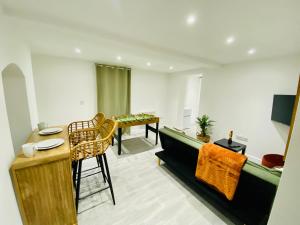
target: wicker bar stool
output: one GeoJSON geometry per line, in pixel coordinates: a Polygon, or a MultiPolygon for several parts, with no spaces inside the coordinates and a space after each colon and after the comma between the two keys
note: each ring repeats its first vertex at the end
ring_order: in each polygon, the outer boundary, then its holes
{"type": "Polygon", "coordinates": [[[80,144],[72,145],[77,142],[70,141],[71,156],[73,162],[73,182],[75,183],[76,191],[76,209],[78,212],[78,207],[80,191],[80,187],[82,168],[82,161],[89,158],[95,157],[100,165],[104,180],[107,180],[109,186],[93,193],[89,195],[95,194],[101,191],[109,188],[112,196],[113,204],[115,204],[115,200],[114,195],[109,169],[105,152],[111,144],[112,140],[112,136],[117,126],[117,122],[109,119],[105,119],[101,126],[93,128],[88,128],[72,132],[69,137],[71,141],[72,140],[80,139],[80,144]],[[104,171],[104,164],[105,166],[106,174],[104,171]]]}
{"type": "MultiPolygon", "coordinates": [[[[71,146],[74,146],[78,144],[82,141],[88,141],[96,139],[95,132],[84,132],[83,130],[90,128],[94,128],[98,127],[102,125],[105,119],[105,115],[104,114],[100,112],[95,115],[91,120],[81,121],[76,121],[69,124],[68,127],[69,141],[71,146]],[[76,131],[83,131],[81,132],[77,132],[73,134],[71,138],[70,139],[70,134],[76,131]]],[[[103,167],[103,162],[96,158],[98,167],[92,168],[93,169],[101,167],[101,168],[102,174],[104,170],[103,167]]],[[[75,165],[73,160],[72,165],[73,170],[75,165]]],[[[103,176],[104,182],[106,182],[104,173],[103,176]]],[[[74,187],[76,186],[76,185],[74,180],[73,179],[74,187]]]]}
{"type": "Polygon", "coordinates": [[[99,113],[95,115],[93,119],[85,121],[77,121],[73,122],[68,125],[68,132],[69,134],[75,131],[84,129],[89,128],[94,128],[101,125],[104,121],[105,119],[105,115],[103,113],[99,113]]]}

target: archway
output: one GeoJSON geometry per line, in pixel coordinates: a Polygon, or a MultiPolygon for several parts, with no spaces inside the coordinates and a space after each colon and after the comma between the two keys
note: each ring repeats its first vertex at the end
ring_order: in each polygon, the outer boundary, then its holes
{"type": "Polygon", "coordinates": [[[16,64],[9,64],[2,72],[2,80],[5,100],[10,129],[11,135],[12,140],[15,153],[20,149],[21,145],[25,142],[32,130],[30,116],[27,94],[26,89],[26,84],[24,75],[16,64]]]}

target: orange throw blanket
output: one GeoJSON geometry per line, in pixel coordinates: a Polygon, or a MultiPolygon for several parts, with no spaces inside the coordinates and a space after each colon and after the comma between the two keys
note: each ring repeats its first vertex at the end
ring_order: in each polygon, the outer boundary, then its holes
{"type": "Polygon", "coordinates": [[[236,188],[238,184],[241,170],[247,158],[246,156],[226,149],[221,147],[214,144],[204,144],[201,150],[199,150],[198,160],[195,177],[204,182],[212,186],[227,197],[228,200],[232,200],[234,196],[236,188]]]}

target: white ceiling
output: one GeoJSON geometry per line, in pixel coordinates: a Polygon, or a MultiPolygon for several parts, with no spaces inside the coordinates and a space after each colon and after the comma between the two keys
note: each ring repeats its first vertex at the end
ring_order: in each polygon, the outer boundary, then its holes
{"type": "Polygon", "coordinates": [[[0,0],[4,12],[11,17],[11,22],[16,23],[19,29],[31,45],[33,52],[70,57],[77,57],[98,62],[117,63],[116,56],[121,55],[123,59],[122,64],[137,67],[147,68],[146,62],[150,61],[154,70],[165,72],[169,72],[169,66],[174,66],[174,72],[256,59],[268,58],[278,56],[292,54],[300,52],[300,0],[294,0],[156,0],[50,0],[0,0]],[[195,25],[186,26],[186,17],[191,14],[197,17],[195,25]],[[236,36],[236,42],[229,46],[225,44],[226,38],[232,35],[236,36]],[[257,48],[256,54],[249,56],[246,51],[251,48],[257,48]],[[73,51],[75,47],[81,48],[83,54],[75,55],[73,51]]]}

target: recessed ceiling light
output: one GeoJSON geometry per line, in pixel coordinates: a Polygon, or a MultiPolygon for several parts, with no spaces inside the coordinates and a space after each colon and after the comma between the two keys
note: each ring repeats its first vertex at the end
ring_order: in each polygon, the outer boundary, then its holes
{"type": "Polygon", "coordinates": [[[147,66],[151,66],[151,62],[147,62],[147,66]]]}
{"type": "Polygon", "coordinates": [[[251,55],[255,54],[256,53],[256,49],[254,48],[252,48],[248,50],[248,54],[251,55]]]}
{"type": "Polygon", "coordinates": [[[226,43],[229,45],[235,42],[235,37],[233,36],[231,36],[226,39],[226,43]]]}
{"type": "Polygon", "coordinates": [[[169,66],[169,70],[173,70],[175,68],[173,66],[169,66]]]}
{"type": "Polygon", "coordinates": [[[77,48],[74,49],[75,53],[79,53],[77,54],[81,53],[81,49],[77,48]]]}
{"type": "Polygon", "coordinates": [[[186,20],[186,22],[188,25],[192,25],[196,22],[196,18],[195,15],[189,15],[186,20]]]}
{"type": "Polygon", "coordinates": [[[121,56],[117,56],[117,60],[120,61],[122,60],[122,57],[121,56]]]}

